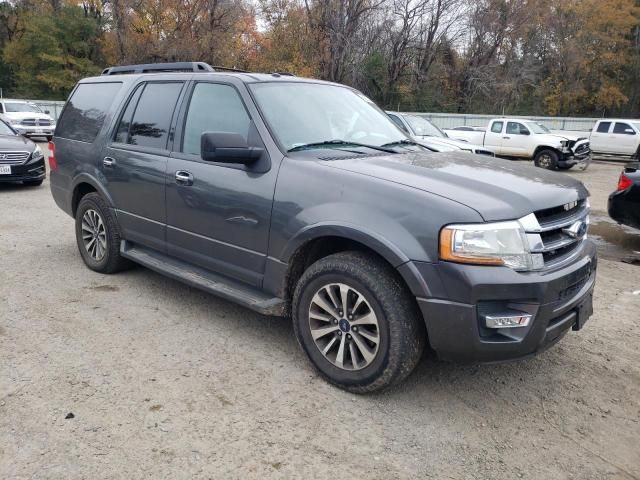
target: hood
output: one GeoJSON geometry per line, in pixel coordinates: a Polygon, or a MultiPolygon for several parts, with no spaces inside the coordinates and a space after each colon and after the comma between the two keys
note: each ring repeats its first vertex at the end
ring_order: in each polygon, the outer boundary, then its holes
{"type": "Polygon", "coordinates": [[[326,166],[374,177],[418,189],[456,201],[477,211],[486,221],[509,220],[520,218],[538,210],[559,206],[587,197],[589,193],[581,182],[567,175],[510,161],[458,151],[427,154],[413,153],[325,161],[326,166]]]}
{"type": "Polygon", "coordinates": [[[422,145],[426,146],[426,147],[435,149],[440,152],[456,151],[461,149],[460,147],[450,142],[445,138],[429,136],[414,136],[413,140],[422,145]]]}
{"type": "Polygon", "coordinates": [[[30,112],[8,112],[3,114],[5,118],[11,119],[20,120],[28,118],[43,119],[53,121],[50,116],[44,113],[30,112]]]}
{"type": "Polygon", "coordinates": [[[448,137],[420,136],[414,136],[414,138],[418,143],[431,144],[439,144],[446,145],[451,147],[455,147],[455,149],[475,151],[475,150],[480,149],[486,150],[485,147],[464,141],[448,137]]]}
{"type": "Polygon", "coordinates": [[[22,136],[6,135],[0,135],[0,151],[27,151],[32,152],[35,148],[36,144],[30,140],[22,136]]]}
{"type": "Polygon", "coordinates": [[[560,141],[564,140],[573,141],[587,139],[587,136],[582,136],[567,134],[548,133],[546,134],[540,134],[536,137],[542,138],[546,138],[553,139],[556,141],[560,141]]]}

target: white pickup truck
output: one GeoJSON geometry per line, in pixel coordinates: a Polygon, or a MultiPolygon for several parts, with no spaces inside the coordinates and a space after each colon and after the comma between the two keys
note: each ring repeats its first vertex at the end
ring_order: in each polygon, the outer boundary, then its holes
{"type": "Polygon", "coordinates": [[[590,138],[591,148],[594,154],[621,156],[626,156],[638,158],[640,151],[640,120],[620,119],[603,119],[597,121],[591,133],[590,138]]]}
{"type": "Polygon", "coordinates": [[[542,125],[531,120],[511,118],[499,118],[490,121],[488,127],[485,131],[469,131],[454,129],[446,130],[448,136],[491,148],[498,156],[510,158],[522,158],[533,159],[536,166],[553,170],[558,169],[568,169],[579,163],[585,169],[591,158],[591,152],[588,138],[568,135],[561,135],[553,133],[542,125]]]}

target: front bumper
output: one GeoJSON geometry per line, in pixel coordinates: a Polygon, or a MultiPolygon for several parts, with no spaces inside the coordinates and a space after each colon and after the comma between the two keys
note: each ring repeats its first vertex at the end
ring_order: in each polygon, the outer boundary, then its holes
{"type": "Polygon", "coordinates": [[[21,134],[28,137],[38,137],[53,136],[55,129],[56,125],[46,126],[38,126],[24,125],[20,124],[18,125],[12,125],[12,129],[13,128],[21,134]]]}
{"type": "Polygon", "coordinates": [[[19,165],[10,165],[11,169],[11,174],[0,174],[0,182],[11,182],[32,181],[36,181],[44,179],[46,175],[45,163],[44,156],[42,156],[33,160],[28,160],[25,164],[19,165]]]}
{"type": "Polygon", "coordinates": [[[428,285],[431,296],[417,299],[426,324],[431,346],[441,359],[474,362],[494,362],[510,360],[528,356],[554,345],[570,328],[579,329],[592,313],[592,296],[594,287],[597,262],[595,245],[589,240],[585,240],[572,264],[554,271],[519,273],[505,267],[492,267],[465,265],[443,262],[431,264],[414,263],[415,269],[422,274],[424,285],[428,285]],[[516,311],[533,315],[529,326],[504,329],[487,329],[484,323],[484,315],[497,314],[506,311],[516,311]]]}

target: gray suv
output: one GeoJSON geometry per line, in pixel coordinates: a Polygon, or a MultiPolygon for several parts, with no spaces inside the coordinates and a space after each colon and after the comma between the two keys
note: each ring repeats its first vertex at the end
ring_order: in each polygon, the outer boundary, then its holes
{"type": "Polygon", "coordinates": [[[595,247],[587,237],[589,205],[584,185],[565,175],[464,152],[434,153],[413,142],[364,95],[346,86],[281,74],[242,73],[198,63],[119,66],[78,82],[63,110],[50,148],[51,190],[56,203],[74,219],[79,252],[89,269],[110,274],[136,263],[268,315],[290,315],[297,339],[315,367],[329,381],[352,392],[370,392],[402,380],[414,369],[427,345],[443,359],[479,362],[500,361],[529,356],[554,344],[569,330],[579,330],[591,315],[596,265],[595,247]]]}

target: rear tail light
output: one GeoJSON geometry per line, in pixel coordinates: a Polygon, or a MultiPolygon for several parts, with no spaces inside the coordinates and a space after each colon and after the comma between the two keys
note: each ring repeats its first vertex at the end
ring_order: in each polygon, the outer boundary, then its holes
{"type": "Polygon", "coordinates": [[[48,147],[49,153],[48,158],[49,166],[51,171],[56,171],[58,167],[57,160],[55,156],[55,145],[53,141],[49,141],[51,142],[48,142],[48,147]]]}
{"type": "Polygon", "coordinates": [[[618,191],[622,191],[627,189],[632,186],[632,180],[623,173],[620,176],[618,183],[617,189],[618,191]]]}

